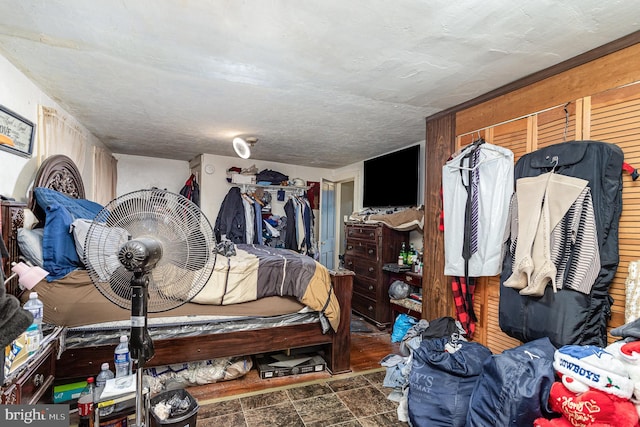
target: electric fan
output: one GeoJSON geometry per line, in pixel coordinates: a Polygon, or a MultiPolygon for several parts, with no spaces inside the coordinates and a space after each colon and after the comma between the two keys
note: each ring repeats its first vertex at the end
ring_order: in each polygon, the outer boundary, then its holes
{"type": "Polygon", "coordinates": [[[129,345],[131,357],[136,363],[136,426],[142,426],[140,418],[144,409],[145,423],[148,423],[148,407],[143,409],[142,382],[142,371],[146,363],[154,354],[153,343],[147,329],[147,313],[170,310],[190,301],[205,285],[212,273],[215,261],[213,251],[216,242],[211,224],[194,203],[181,195],[158,189],[134,191],[114,199],[99,212],[88,229],[84,250],[84,261],[92,282],[103,295],[118,306],[131,310],[131,327],[129,345]]]}

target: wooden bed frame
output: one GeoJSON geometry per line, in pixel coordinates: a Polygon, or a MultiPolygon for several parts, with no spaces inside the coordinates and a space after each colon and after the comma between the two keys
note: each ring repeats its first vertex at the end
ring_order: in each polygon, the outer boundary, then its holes
{"type": "MultiPolygon", "coordinates": [[[[215,334],[198,337],[181,337],[154,340],[155,355],[147,365],[156,366],[234,356],[243,356],[303,347],[320,346],[324,352],[328,368],[333,375],[350,371],[350,327],[353,272],[347,270],[330,271],[334,291],[340,303],[340,324],[337,332],[330,331],[326,334],[322,334],[320,325],[316,323],[295,325],[215,334]]],[[[65,350],[58,358],[55,369],[56,379],[85,377],[94,375],[99,371],[101,363],[113,359],[115,344],[65,350]]],[[[85,198],[84,189],[80,175],[74,163],[67,156],[55,155],[45,160],[38,171],[34,187],[47,187],[78,198],[85,198]]],[[[12,261],[18,261],[17,229],[22,226],[24,215],[24,204],[13,202],[2,202],[2,224],[3,238],[10,252],[10,258],[3,261],[4,272],[8,273],[12,261]]],[[[19,289],[13,280],[7,287],[8,292],[18,296],[19,289]]],[[[28,207],[35,208],[35,201],[30,199],[28,207]]],[[[40,213],[33,211],[39,217],[40,213]]]]}

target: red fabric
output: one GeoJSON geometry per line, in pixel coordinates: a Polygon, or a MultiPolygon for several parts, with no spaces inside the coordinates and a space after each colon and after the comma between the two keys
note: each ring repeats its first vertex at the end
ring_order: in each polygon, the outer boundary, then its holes
{"type": "Polygon", "coordinates": [[[633,356],[633,352],[640,354],[640,341],[632,341],[621,346],[620,349],[621,352],[629,356],[633,356]]]}
{"type": "Polygon", "coordinates": [[[563,416],[552,420],[538,419],[533,423],[535,427],[559,426],[564,427],[638,427],[638,414],[634,405],[630,401],[599,390],[591,389],[586,392],[577,394],[570,391],[560,382],[555,382],[552,386],[549,399],[550,408],[554,411],[559,413],[563,416]]]}
{"type": "Polygon", "coordinates": [[[472,339],[475,329],[475,323],[471,317],[469,308],[468,307],[468,300],[473,304],[473,295],[475,288],[475,278],[469,278],[470,283],[467,285],[466,281],[464,277],[452,277],[452,288],[457,318],[467,333],[467,339],[472,339]],[[466,298],[468,293],[471,293],[470,298],[466,298]]]}

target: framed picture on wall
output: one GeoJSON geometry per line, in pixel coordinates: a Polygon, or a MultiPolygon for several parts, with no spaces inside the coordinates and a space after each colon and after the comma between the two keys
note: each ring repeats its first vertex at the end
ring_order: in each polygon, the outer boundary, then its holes
{"type": "Polygon", "coordinates": [[[33,144],[35,132],[35,126],[32,122],[1,105],[0,106],[0,149],[6,151],[25,157],[31,157],[33,149],[33,144]]]}

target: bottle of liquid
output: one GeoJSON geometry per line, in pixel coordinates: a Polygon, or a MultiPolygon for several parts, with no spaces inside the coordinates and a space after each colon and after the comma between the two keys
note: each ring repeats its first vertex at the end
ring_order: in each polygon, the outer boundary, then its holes
{"type": "Polygon", "coordinates": [[[116,378],[130,375],[131,371],[130,354],[128,344],[128,337],[124,335],[120,337],[120,344],[116,348],[114,353],[115,369],[115,376],[116,378]]]}
{"type": "MultiPolygon", "coordinates": [[[[101,365],[101,371],[97,376],[95,382],[95,396],[94,401],[98,402],[99,399],[106,384],[107,380],[115,378],[114,372],[109,369],[109,364],[110,363],[106,362],[101,365]]],[[[99,415],[102,417],[106,416],[112,413],[114,409],[113,405],[102,408],[99,409],[99,415]]]]}
{"type": "Polygon", "coordinates": [[[87,386],[83,390],[80,395],[78,399],[78,410],[79,420],[78,427],[92,427],[94,424],[93,419],[94,389],[94,378],[90,376],[87,380],[87,386]]]}
{"type": "Polygon", "coordinates": [[[27,329],[25,333],[26,343],[26,349],[29,355],[33,354],[37,352],[40,346],[41,340],[41,334],[38,327],[34,321],[27,329]]]}
{"type": "Polygon", "coordinates": [[[407,266],[408,264],[411,268],[417,257],[417,254],[413,243],[410,243],[410,247],[408,252],[407,261],[407,266]]]}
{"type": "Polygon", "coordinates": [[[33,315],[33,322],[37,327],[38,332],[40,336],[38,342],[42,341],[43,336],[42,333],[43,306],[42,301],[38,299],[38,295],[37,292],[31,292],[29,296],[29,300],[24,304],[23,308],[28,311],[33,315]]]}
{"type": "Polygon", "coordinates": [[[407,254],[406,249],[405,242],[402,242],[401,247],[400,255],[398,256],[401,256],[403,261],[402,265],[407,265],[407,254]]]}

